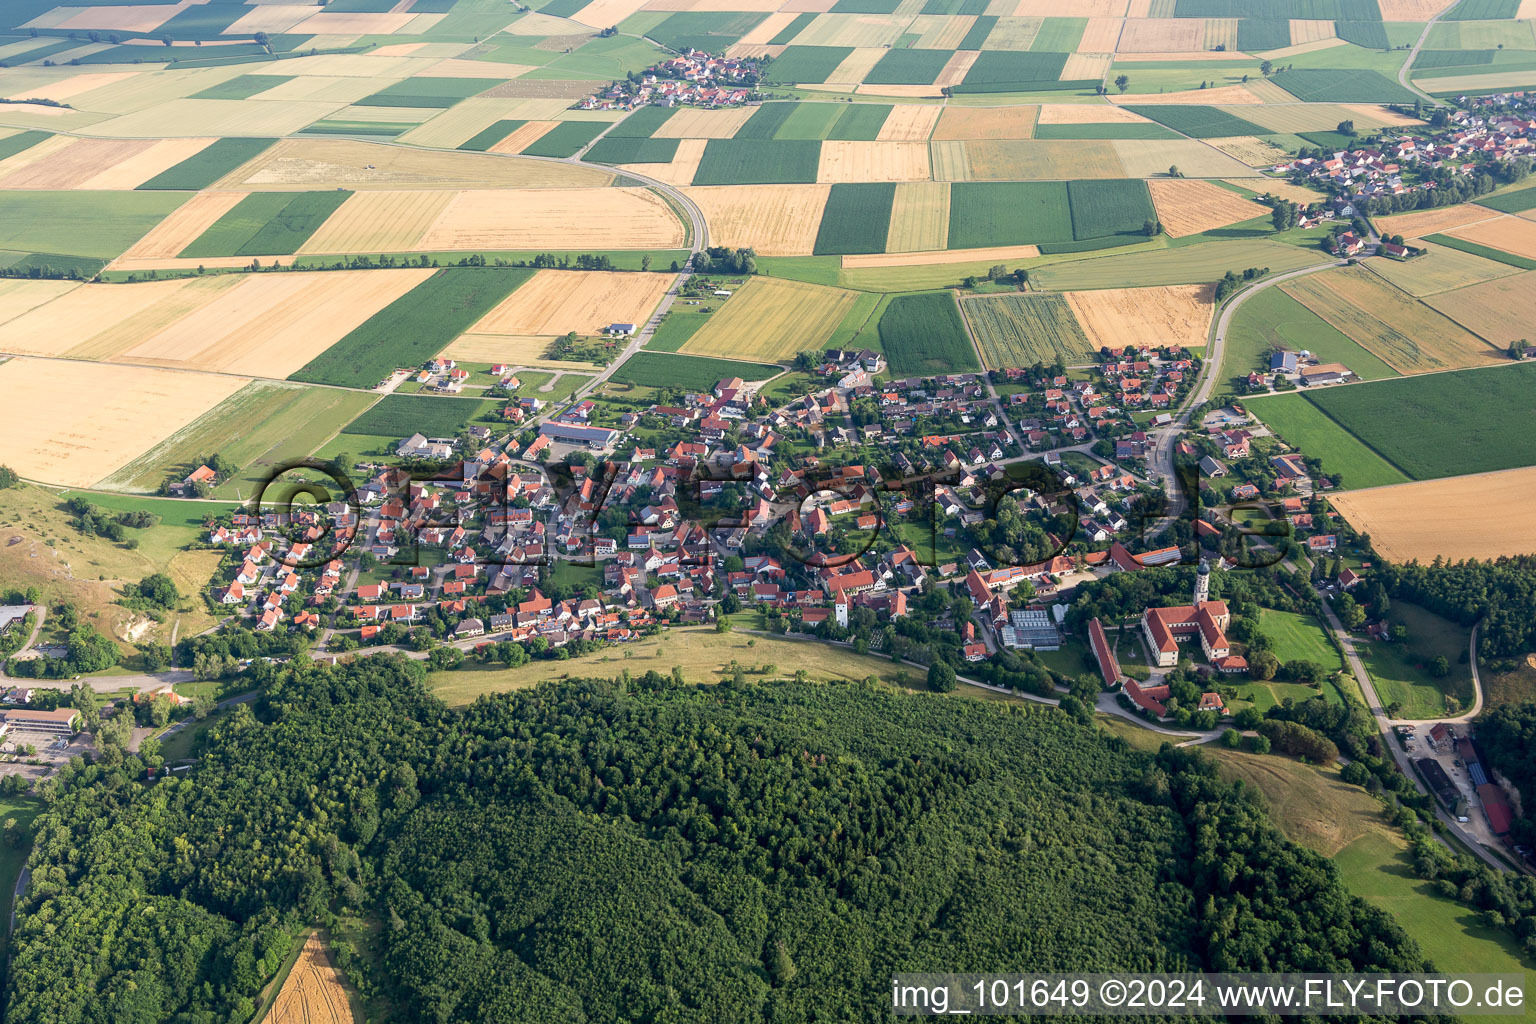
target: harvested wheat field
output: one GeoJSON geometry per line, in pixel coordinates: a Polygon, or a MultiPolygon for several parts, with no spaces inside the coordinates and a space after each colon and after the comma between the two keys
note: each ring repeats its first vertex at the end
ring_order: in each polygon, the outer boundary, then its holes
{"type": "Polygon", "coordinates": [[[884,46],[863,46],[855,48],[828,76],[825,86],[857,86],[888,51],[884,46]]]}
{"type": "Polygon", "coordinates": [[[1111,104],[1097,103],[1078,104],[1044,104],[1039,109],[1038,123],[1042,125],[1066,125],[1112,123],[1149,123],[1146,118],[1129,110],[1111,104]]]}
{"type": "MultiPolygon", "coordinates": [[[[1177,92],[1113,95],[1108,97],[1112,103],[1134,105],[1168,104],[1179,105],[1251,105],[1263,102],[1247,85],[1238,84],[1201,90],[1195,89],[1177,92]]],[[[1292,103],[1296,100],[1286,94],[1292,103]]]]}
{"type": "Polygon", "coordinates": [[[751,247],[764,256],[808,255],[812,252],[830,189],[829,185],[807,184],[687,187],[682,191],[702,209],[708,224],[711,244],[732,247],[751,247]]]}
{"type": "Polygon", "coordinates": [[[669,118],[654,132],[652,138],[724,139],[732,138],[743,124],[757,111],[754,107],[739,106],[716,109],[709,109],[690,107],[680,109],[669,118]]]}
{"type": "Polygon", "coordinates": [[[571,16],[571,20],[598,28],[616,26],[622,21],[638,12],[645,4],[645,0],[595,0],[571,16]]]}
{"type": "Polygon", "coordinates": [[[1178,139],[1174,140],[1115,140],[1110,143],[1125,168],[1122,176],[1151,178],[1166,174],[1170,165],[1177,165],[1184,176],[1203,178],[1236,178],[1259,177],[1259,172],[1243,162],[1197,140],[1178,139]]]}
{"type": "Polygon", "coordinates": [[[891,252],[904,253],[943,250],[947,244],[950,209],[950,188],[947,182],[909,182],[896,185],[886,249],[891,252]]]}
{"type": "Polygon", "coordinates": [[[244,198],[248,193],[236,191],[221,192],[207,191],[198,193],[168,216],[122,255],[123,260],[166,259],[174,258],[244,198]]]}
{"type": "Polygon", "coordinates": [[[1035,258],[1040,255],[1038,247],[1031,245],[1010,246],[953,250],[898,252],[879,254],[846,255],[842,257],[842,267],[846,269],[941,265],[990,261],[1002,262],[1035,258]]]}
{"type": "Polygon", "coordinates": [[[792,360],[799,352],[821,349],[856,300],[857,292],[780,279],[759,277],[749,280],[682,346],[682,352],[750,360],[775,361],[792,360]]]}
{"type": "Polygon", "coordinates": [[[1262,169],[1290,161],[1290,155],[1282,148],[1264,139],[1254,136],[1236,136],[1234,137],[1203,140],[1213,147],[1251,167],[1262,169]]]}
{"type": "MultiPolygon", "coordinates": [[[[1050,17],[1068,14],[1074,17],[1095,18],[1120,18],[1125,16],[1127,11],[1127,0],[1074,0],[1066,9],[1059,0],[1019,0],[1010,14],[1016,17],[1050,17]]],[[[988,11],[995,14],[1000,12],[988,11]]]]}
{"type": "Polygon", "coordinates": [[[796,19],[796,14],[781,9],[775,11],[741,37],[735,45],[750,47],[761,47],[768,44],[784,30],[790,27],[796,19]]]}
{"type": "Polygon", "coordinates": [[[1503,360],[1505,355],[1438,312],[1385,281],[1363,266],[1352,266],[1295,279],[1279,287],[1400,373],[1409,374],[1477,365],[1503,360]]]}
{"type": "Polygon", "coordinates": [[[5,98],[13,100],[49,100],[59,103],[65,103],[82,94],[98,88],[114,84],[136,76],[140,72],[110,72],[106,73],[89,73],[72,75],[46,84],[30,86],[10,94],[5,98]]]}
{"type": "MultiPolygon", "coordinates": [[[[1444,292],[1448,301],[1455,302],[1460,290],[1485,282],[1518,274],[1518,268],[1446,246],[1432,246],[1425,252],[1408,260],[1378,259],[1366,261],[1365,265],[1375,273],[1410,294],[1421,298],[1444,292]]],[[[1431,304],[1486,338],[1493,340],[1490,335],[1431,300],[1431,304]]],[[[1532,310],[1527,310],[1525,323],[1529,325],[1532,310]]]]}
{"type": "Polygon", "coordinates": [[[409,13],[322,12],[299,23],[290,30],[295,34],[334,35],[386,35],[400,31],[417,16],[409,13]]]}
{"type": "Polygon", "coordinates": [[[347,989],[331,960],[319,935],[315,933],[309,936],[300,954],[278,992],[264,1020],[269,1024],[352,1024],[355,1020],[347,989]]]}
{"type": "Polygon", "coordinates": [[[1461,204],[1440,208],[1393,215],[1376,218],[1375,222],[1380,232],[1388,236],[1400,234],[1408,238],[1415,238],[1430,234],[1439,233],[1479,222],[1499,219],[1499,214],[1486,208],[1468,204],[1461,204]]]}
{"type": "Polygon", "coordinates": [[[1127,20],[1118,42],[1118,50],[1123,53],[1184,51],[1198,51],[1204,48],[1204,23],[1202,19],[1178,18],[1149,18],[1127,20]]]}
{"type": "Polygon", "coordinates": [[[517,154],[558,126],[561,122],[553,120],[533,120],[521,125],[489,148],[488,152],[500,154],[517,154]]]}
{"type": "Polygon", "coordinates": [[[213,138],[188,138],[155,141],[137,153],[105,168],[79,185],[82,190],[131,190],[202,151],[214,142],[213,138]]]}
{"type": "Polygon", "coordinates": [[[1114,53],[1117,47],[1123,24],[1123,19],[1112,17],[1093,17],[1088,19],[1086,28],[1077,46],[1077,51],[1081,53],[1114,53]]]}
{"type": "Polygon", "coordinates": [[[589,373],[594,369],[594,364],[584,362],[545,358],[557,338],[550,336],[529,336],[478,334],[466,333],[453,341],[440,355],[462,362],[494,364],[503,363],[516,367],[583,371],[589,373]]]}
{"type": "Polygon", "coordinates": [[[1330,40],[1335,37],[1335,26],[1333,21],[1313,19],[1290,19],[1290,41],[1292,46],[1296,46],[1330,40]]]}
{"type": "Polygon", "coordinates": [[[1502,216],[1497,219],[1457,228],[1446,232],[1454,237],[1474,242],[1528,258],[1536,259],[1536,223],[1518,217],[1502,216]]]}
{"type": "Polygon", "coordinates": [[[540,270],[471,327],[467,333],[510,335],[562,335],[572,331],[585,335],[594,335],[613,322],[644,324],[672,283],[670,274],[540,270]]]}
{"type": "Polygon", "coordinates": [[[1237,179],[1227,183],[1254,190],[1261,195],[1267,193],[1276,197],[1306,206],[1326,198],[1323,194],[1305,187],[1274,179],[1258,182],[1251,179],[1237,179]]]}
{"type": "Polygon", "coordinates": [[[642,249],[676,248],[684,244],[684,227],[667,203],[657,193],[641,188],[483,190],[458,193],[415,247],[431,251],[546,250],[608,250],[618,247],[642,249]]]}
{"type": "Polygon", "coordinates": [[[1032,105],[1005,107],[945,107],[932,134],[934,141],[1003,140],[1033,138],[1037,114],[1042,109],[1032,105]]]}
{"type": "Polygon", "coordinates": [[[411,250],[452,201],[456,193],[445,190],[420,190],[416,191],[371,191],[355,193],[333,213],[297,251],[301,255],[323,253],[351,254],[392,253],[411,250]]]}
{"type": "MultiPolygon", "coordinates": [[[[257,32],[276,33],[286,33],[301,21],[316,13],[314,7],[289,4],[271,4],[252,8],[228,27],[223,34],[238,35],[252,35],[257,32]]],[[[394,52],[384,53],[384,49],[393,51],[394,47],[382,47],[371,51],[376,55],[393,56],[402,54],[394,52]]]]}
{"type": "Polygon", "coordinates": [[[960,84],[964,80],[979,57],[980,50],[958,50],[952,56],[940,72],[933,84],[934,88],[942,89],[960,84]]]}
{"type": "MultiPolygon", "coordinates": [[[[140,339],[173,322],[175,318],[208,301],[208,292],[231,287],[240,279],[213,277],[146,282],[130,285],[85,284],[60,294],[57,298],[0,324],[0,352],[28,355],[97,358],[92,352],[77,352],[85,342],[130,322],[146,324],[140,339]],[[183,312],[174,315],[162,312],[173,304],[183,312]]],[[[106,354],[114,354],[118,347],[107,347],[106,354]]]]}
{"type": "Polygon", "coordinates": [[[0,365],[0,406],[8,410],[7,464],[25,479],[85,488],[120,468],[250,382],[239,376],[186,373],[150,368],[77,363],[61,374],[58,362],[17,357],[0,365]]]}
{"type": "Polygon", "coordinates": [[[561,162],[509,159],[503,156],[463,151],[432,152],[343,139],[283,139],[213,187],[281,190],[301,186],[350,189],[431,188],[526,188],[530,189],[595,188],[611,183],[612,173],[561,162]]]}
{"type": "Polygon", "coordinates": [[[25,314],[35,308],[51,301],[80,286],[77,282],[54,280],[33,280],[22,278],[0,278],[0,325],[25,314]]]}
{"type": "Polygon", "coordinates": [[[817,183],[915,181],[928,180],[930,173],[928,145],[920,142],[882,142],[829,140],[822,143],[817,175],[817,183]]]}
{"type": "Polygon", "coordinates": [[[672,160],[665,163],[623,164],[616,165],[619,169],[650,178],[678,187],[690,184],[697,173],[708,143],[707,139],[681,139],[672,160]]]}
{"type": "Polygon", "coordinates": [[[1353,114],[1357,124],[1365,124],[1397,127],[1419,125],[1423,123],[1420,119],[1391,110],[1385,106],[1373,104],[1347,104],[1340,104],[1353,114]]]}
{"type": "Polygon", "coordinates": [[[1416,482],[1331,494],[1330,501],[1356,531],[1369,534],[1375,551],[1392,562],[1474,559],[1536,553],[1536,505],[1529,498],[1536,490],[1536,466],[1488,473],[1416,482]]]}
{"type": "MultiPolygon", "coordinates": [[[[1116,149],[1116,143],[1104,141],[1023,140],[1019,141],[988,141],[943,144],[963,146],[965,154],[963,172],[968,177],[953,180],[1023,180],[1046,179],[1113,178],[1130,176],[1116,149]]],[[[941,177],[937,170],[939,146],[935,145],[935,178],[941,177]]]]}
{"type": "MultiPolygon", "coordinates": [[[[1383,21],[1423,22],[1431,20],[1437,14],[1454,5],[1455,0],[1379,0],[1383,21]]],[[[1519,14],[1524,17],[1529,15],[1519,14]]]]}
{"type": "Polygon", "coordinates": [[[923,49],[954,49],[958,47],[975,22],[975,17],[970,15],[947,15],[923,14],[913,19],[905,34],[918,36],[912,47],[923,49]]]}
{"type": "Polygon", "coordinates": [[[284,378],[309,362],[372,315],[433,274],[429,268],[392,270],[346,271],[249,275],[151,336],[106,358],[150,365],[284,378]]]}
{"type": "MultiPolygon", "coordinates": [[[[1526,272],[1444,292],[1425,300],[1433,307],[1493,344],[1504,346],[1521,339],[1530,339],[1536,332],[1531,329],[1536,322],[1536,272],[1526,272]]],[[[1458,256],[1467,256],[1442,247],[1431,254],[1452,253],[1458,256]]]]}
{"type": "Polygon", "coordinates": [[[929,104],[899,104],[893,107],[877,135],[878,141],[927,141],[943,111],[941,107],[929,104]]]}
{"type": "Polygon", "coordinates": [[[1074,53],[1069,56],[1060,74],[1061,81],[1100,80],[1108,73],[1113,57],[1108,54],[1088,54],[1074,53]]]}
{"type": "Polygon", "coordinates": [[[155,145],[145,140],[87,139],[71,139],[55,136],[65,142],[61,145],[50,145],[51,139],[31,149],[49,146],[48,151],[27,160],[30,151],[23,151],[6,162],[7,166],[0,169],[0,189],[53,190],[82,188],[89,180],[109,171],[114,165],[130,160],[155,145]]]}
{"type": "MultiPolygon", "coordinates": [[[[65,19],[49,27],[70,31],[75,30],[145,34],[152,32],[186,7],[186,3],[170,4],[141,4],[121,6],[106,6],[79,8],[61,8],[69,14],[65,19]]],[[[29,24],[40,24],[36,21],[29,24]]]]}
{"type": "Polygon", "coordinates": [[[1149,179],[1148,184],[1158,217],[1169,236],[1183,237],[1269,214],[1269,208],[1253,202],[1217,185],[1197,179],[1149,179]]]}
{"type": "Polygon", "coordinates": [[[1157,343],[1198,347],[1206,345],[1213,307],[1214,287],[1201,284],[1068,292],[1065,296],[1085,334],[1094,348],[1106,346],[1119,348],[1139,340],[1155,339],[1157,343]]]}
{"type": "Polygon", "coordinates": [[[297,100],[278,103],[260,101],[178,98],[92,124],[88,134],[109,137],[151,139],[163,138],[169,125],[180,133],[190,136],[214,136],[273,137],[290,135],[339,110],[343,104],[297,100]]]}
{"type": "Polygon", "coordinates": [[[899,39],[910,18],[885,15],[828,13],[817,16],[795,38],[796,45],[844,46],[858,48],[877,48],[882,52],[899,39]]]}

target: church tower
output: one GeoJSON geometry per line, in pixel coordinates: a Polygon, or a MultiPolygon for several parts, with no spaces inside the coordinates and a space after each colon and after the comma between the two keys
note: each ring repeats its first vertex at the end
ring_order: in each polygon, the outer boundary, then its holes
{"type": "Polygon", "coordinates": [[[1193,606],[1197,611],[1209,598],[1210,570],[1209,563],[1202,559],[1198,567],[1193,596],[1193,606]]]}

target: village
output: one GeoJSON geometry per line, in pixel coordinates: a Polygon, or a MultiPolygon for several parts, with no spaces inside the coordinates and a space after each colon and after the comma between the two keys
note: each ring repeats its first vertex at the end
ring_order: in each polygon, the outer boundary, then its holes
{"type": "Polygon", "coordinates": [[[762,61],[748,57],[732,58],[691,49],[686,52],[632,75],[628,79],[612,82],[607,88],[580,101],[578,110],[630,110],[649,105],[668,107],[688,105],[714,108],[744,105],[758,95],[756,87],[762,73],[762,61]]]}

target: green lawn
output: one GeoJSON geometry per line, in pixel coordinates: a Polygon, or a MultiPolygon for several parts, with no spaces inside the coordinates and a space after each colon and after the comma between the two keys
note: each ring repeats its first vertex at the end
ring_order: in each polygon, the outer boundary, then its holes
{"type": "MultiPolygon", "coordinates": [[[[1438,893],[1433,883],[1414,876],[1409,855],[1397,839],[1374,833],[1355,840],[1332,858],[1346,888],[1353,894],[1386,911],[1416,940],[1439,972],[1524,973],[1536,970],[1536,960],[1522,954],[1509,932],[1488,926],[1479,913],[1438,893]]],[[[1536,1011],[1529,1002],[1522,1020],[1536,1019],[1536,1011]]]]}
{"type": "Polygon", "coordinates": [[[1468,632],[1459,626],[1412,604],[1399,601],[1393,603],[1388,614],[1389,622],[1406,625],[1410,635],[1406,642],[1372,642],[1360,645],[1362,658],[1384,705],[1400,700],[1404,706],[1400,718],[1433,718],[1445,714],[1444,695],[1457,697],[1463,708],[1470,707],[1473,697],[1469,666],[1460,659],[1467,652],[1468,632]],[[1444,656],[1450,665],[1450,675],[1442,679],[1435,678],[1428,672],[1428,665],[1436,656],[1444,656]]]}
{"type": "Polygon", "coordinates": [[[1329,642],[1320,623],[1312,616],[1264,608],[1260,610],[1259,623],[1261,631],[1273,641],[1272,650],[1281,663],[1298,660],[1310,661],[1331,671],[1343,667],[1341,656],[1329,642]]]}

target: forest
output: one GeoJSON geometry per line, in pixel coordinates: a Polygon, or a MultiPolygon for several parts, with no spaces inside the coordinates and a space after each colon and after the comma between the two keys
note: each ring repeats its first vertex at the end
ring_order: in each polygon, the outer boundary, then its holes
{"type": "MultiPolygon", "coordinates": [[[[1504,663],[1536,647],[1536,620],[1529,612],[1536,604],[1536,556],[1518,556],[1489,561],[1468,561],[1445,565],[1439,557],[1429,565],[1414,563],[1396,565],[1383,560],[1378,565],[1377,575],[1391,597],[1402,597],[1465,626],[1479,625],[1478,644],[1480,657],[1504,663]]],[[[1508,670],[1500,663],[1489,666],[1496,671],[1508,670]]]]}
{"type": "Polygon", "coordinates": [[[901,692],[873,685],[777,681],[694,686],[675,675],[558,682],[448,710],[424,688],[422,667],[395,656],[329,666],[305,662],[272,676],[255,705],[240,705],[212,727],[207,750],[191,773],[146,782],[143,759],[72,765],[44,785],[29,892],[19,901],[6,1022],[245,1021],[301,928],[351,914],[377,923],[377,938],[360,947],[342,938],[335,953],[378,1019],[433,1022],[638,1021],[669,1022],[885,1020],[884,976],[899,970],[1423,970],[1423,954],[1386,915],[1345,893],[1330,862],[1282,839],[1249,789],[1219,780],[1213,762],[1194,751],[1140,752],[1064,711],[901,692]]]}

